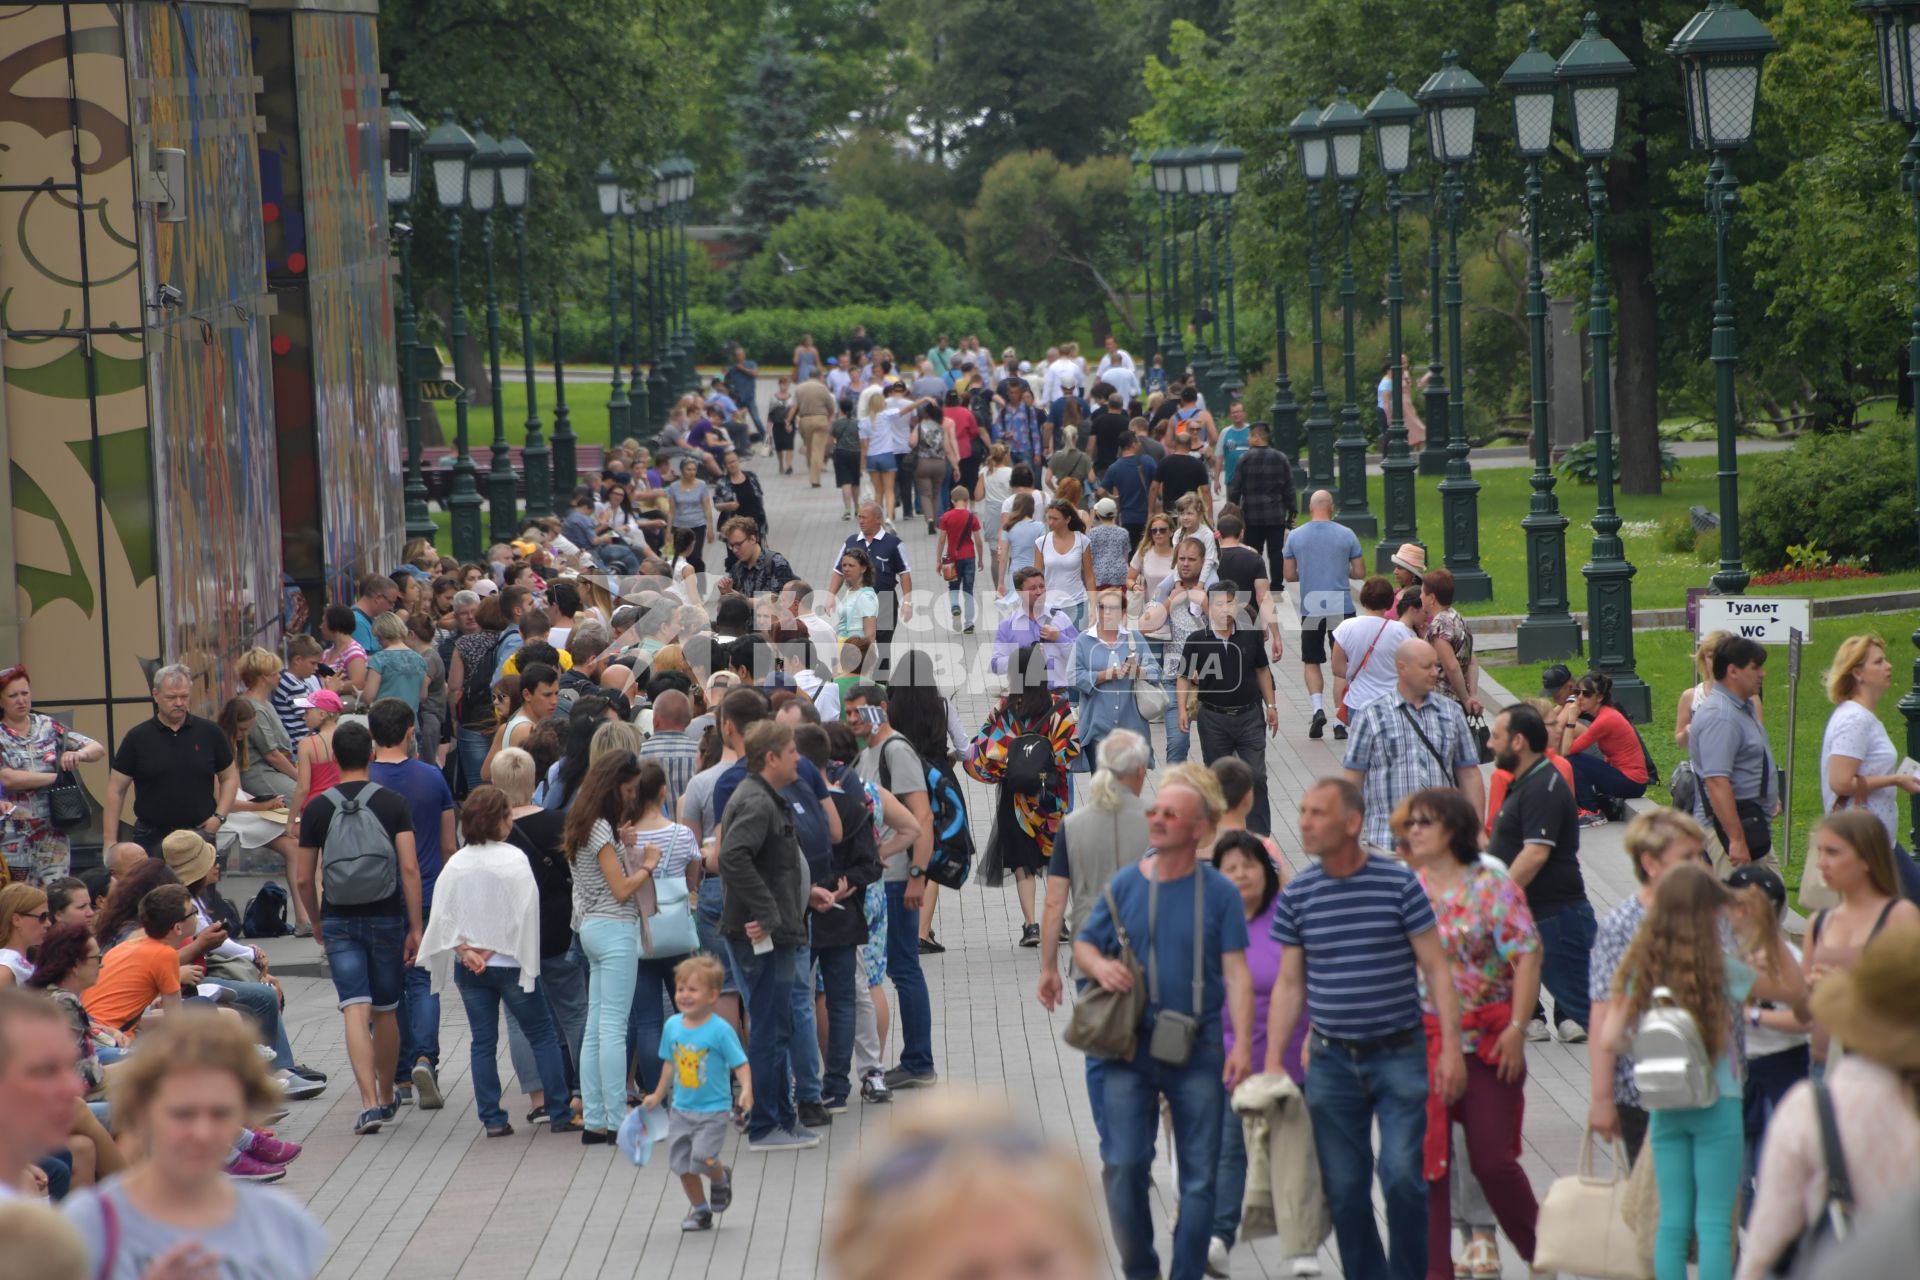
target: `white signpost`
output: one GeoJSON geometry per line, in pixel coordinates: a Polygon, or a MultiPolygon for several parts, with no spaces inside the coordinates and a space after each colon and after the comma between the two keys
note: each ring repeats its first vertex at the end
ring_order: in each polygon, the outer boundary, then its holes
{"type": "Polygon", "coordinates": [[[1754,640],[1766,646],[1786,646],[1791,632],[1797,630],[1805,640],[1811,638],[1810,601],[1806,599],[1704,596],[1699,599],[1697,609],[1697,635],[1703,636],[1714,631],[1723,631],[1754,640]]]}

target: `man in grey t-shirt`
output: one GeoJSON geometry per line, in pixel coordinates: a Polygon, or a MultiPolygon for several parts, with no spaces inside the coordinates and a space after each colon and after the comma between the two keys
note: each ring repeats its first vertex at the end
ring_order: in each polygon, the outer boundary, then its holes
{"type": "Polygon", "coordinates": [[[1708,847],[1717,874],[1724,878],[1734,867],[1756,861],[1779,870],[1769,848],[1756,857],[1741,822],[1740,806],[1759,807],[1770,819],[1780,809],[1772,753],[1765,730],[1752,704],[1764,681],[1765,649],[1753,640],[1735,636],[1722,643],[1713,658],[1713,684],[1706,697],[1695,709],[1688,744],[1690,762],[1698,782],[1697,816],[1710,835],[1708,847]]]}

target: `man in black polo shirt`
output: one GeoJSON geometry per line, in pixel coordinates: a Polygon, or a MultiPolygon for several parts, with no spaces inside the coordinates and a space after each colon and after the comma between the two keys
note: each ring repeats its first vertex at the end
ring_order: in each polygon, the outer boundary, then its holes
{"type": "Polygon", "coordinates": [[[210,839],[224,821],[236,797],[239,781],[232,745],[214,722],[192,715],[188,709],[192,696],[193,674],[185,665],[168,665],[156,671],[152,687],[155,715],[125,734],[111,762],[103,829],[109,842],[119,838],[120,822],[128,786],[135,786],[134,823],[130,838],[156,857],[166,835],[175,830],[196,830],[210,839]]]}
{"type": "MultiPolygon", "coordinates": [[[[1512,879],[1524,888],[1543,949],[1542,983],[1553,998],[1560,1039],[1575,1043],[1586,1041],[1590,1007],[1588,982],[1584,981],[1597,928],[1579,863],[1578,809],[1571,785],[1546,756],[1547,728],[1537,709],[1521,703],[1500,712],[1491,727],[1490,740],[1497,766],[1514,777],[1491,831],[1487,852],[1508,865],[1512,879]]],[[[1543,1040],[1549,1038],[1544,1020],[1538,1020],[1528,1039],[1543,1040]]]]}
{"type": "Polygon", "coordinates": [[[1203,512],[1211,514],[1210,476],[1205,462],[1190,452],[1193,439],[1186,428],[1176,428],[1168,437],[1166,458],[1159,463],[1153,489],[1152,510],[1158,512],[1172,512],[1180,499],[1190,493],[1199,493],[1203,512]]]}
{"type": "Polygon", "coordinates": [[[1243,544],[1246,524],[1240,516],[1227,512],[1220,516],[1216,529],[1218,553],[1217,576],[1234,584],[1242,604],[1243,615],[1249,628],[1266,634],[1271,659],[1278,661],[1282,653],[1282,637],[1277,610],[1273,606],[1267,560],[1256,550],[1243,544]]]}
{"type": "Polygon", "coordinates": [[[1209,627],[1187,637],[1179,659],[1176,706],[1180,731],[1188,732],[1193,694],[1198,694],[1198,734],[1204,762],[1236,755],[1253,769],[1256,790],[1246,826],[1262,836],[1271,831],[1262,718],[1268,736],[1277,731],[1277,709],[1271,669],[1260,631],[1237,626],[1237,589],[1231,581],[1220,580],[1208,588],[1209,627]]]}

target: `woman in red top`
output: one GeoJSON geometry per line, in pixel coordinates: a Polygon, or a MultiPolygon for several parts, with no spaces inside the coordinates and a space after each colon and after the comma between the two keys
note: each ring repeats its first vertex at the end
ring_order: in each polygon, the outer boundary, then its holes
{"type": "Polygon", "coordinates": [[[1561,752],[1573,765],[1575,789],[1582,825],[1597,825],[1608,820],[1602,807],[1610,802],[1643,797],[1649,781],[1645,749],[1637,731],[1611,701],[1611,677],[1592,670],[1575,683],[1573,700],[1560,713],[1561,752]],[[1591,717],[1591,724],[1576,736],[1580,719],[1591,717]],[[1598,744],[1601,755],[1586,753],[1589,746],[1598,744]]]}

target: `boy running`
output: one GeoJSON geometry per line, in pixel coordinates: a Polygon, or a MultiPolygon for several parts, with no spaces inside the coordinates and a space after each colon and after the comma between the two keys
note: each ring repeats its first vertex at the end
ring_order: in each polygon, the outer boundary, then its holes
{"type": "Polygon", "coordinates": [[[732,1200],[730,1172],[720,1161],[721,1146],[728,1133],[732,1104],[729,1071],[739,1081],[741,1108],[751,1112],[753,1101],[748,1059],[733,1028],[713,1014],[724,981],[720,962],[701,952],[688,957],[675,968],[677,1014],[667,1019],[659,1050],[662,1061],[673,1063],[671,1071],[662,1070],[657,1088],[643,1100],[644,1107],[659,1106],[671,1083],[673,1097],[668,1138],[670,1171],[679,1175],[692,1207],[680,1226],[684,1232],[712,1229],[715,1212],[725,1212],[732,1200]],[[703,1194],[702,1175],[712,1184],[710,1194],[703,1194]]]}

